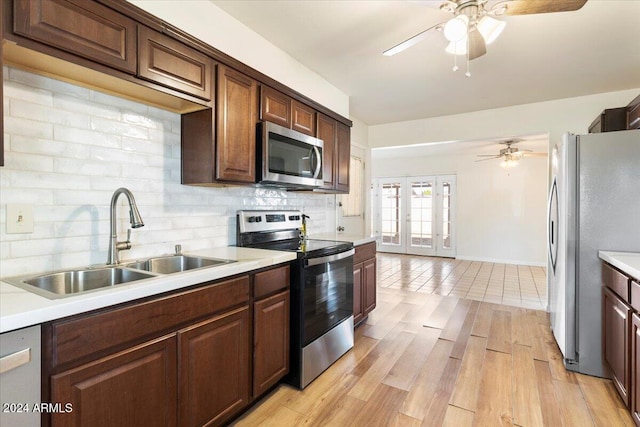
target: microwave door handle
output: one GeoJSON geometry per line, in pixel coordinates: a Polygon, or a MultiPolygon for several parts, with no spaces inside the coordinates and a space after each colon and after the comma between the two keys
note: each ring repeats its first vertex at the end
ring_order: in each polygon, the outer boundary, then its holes
{"type": "Polygon", "coordinates": [[[317,179],[320,173],[321,169],[321,160],[319,148],[314,146],[313,150],[315,153],[316,162],[316,166],[313,177],[315,179],[317,179]]]}

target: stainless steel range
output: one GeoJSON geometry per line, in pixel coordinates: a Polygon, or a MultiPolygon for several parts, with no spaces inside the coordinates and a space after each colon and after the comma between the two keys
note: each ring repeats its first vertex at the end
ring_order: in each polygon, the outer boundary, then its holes
{"type": "Polygon", "coordinates": [[[241,210],[237,216],[237,246],[289,251],[297,252],[297,260],[292,267],[291,300],[291,367],[287,382],[299,388],[305,387],[353,346],[354,342],[353,319],[353,259],[354,249],[352,243],[301,238],[302,215],[301,211],[255,211],[241,210]]]}

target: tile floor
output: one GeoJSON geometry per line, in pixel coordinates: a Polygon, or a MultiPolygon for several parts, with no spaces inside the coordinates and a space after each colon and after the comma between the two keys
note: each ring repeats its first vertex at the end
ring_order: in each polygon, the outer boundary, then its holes
{"type": "Polygon", "coordinates": [[[442,295],[541,310],[545,310],[547,301],[546,290],[546,268],[543,267],[460,260],[455,259],[385,253],[378,252],[377,257],[378,286],[385,288],[400,288],[425,293],[442,295]]]}

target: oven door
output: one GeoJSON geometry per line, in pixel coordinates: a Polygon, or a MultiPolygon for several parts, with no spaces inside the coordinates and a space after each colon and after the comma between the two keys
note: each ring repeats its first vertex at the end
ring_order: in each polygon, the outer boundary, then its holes
{"type": "Polygon", "coordinates": [[[316,258],[309,258],[304,260],[304,280],[302,313],[303,317],[303,339],[302,348],[330,330],[353,314],[353,256],[356,250],[351,250],[316,258]]]}

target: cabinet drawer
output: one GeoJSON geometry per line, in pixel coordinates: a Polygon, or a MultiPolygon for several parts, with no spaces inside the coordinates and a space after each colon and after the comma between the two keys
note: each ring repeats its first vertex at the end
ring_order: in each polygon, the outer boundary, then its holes
{"type": "Polygon", "coordinates": [[[13,30],[17,34],[100,63],[107,66],[133,74],[136,72],[136,22],[96,2],[90,1],[42,0],[20,0],[14,2],[14,15],[13,30]]]}
{"type": "Polygon", "coordinates": [[[239,304],[249,301],[249,276],[238,278],[206,286],[171,296],[87,315],[82,315],[73,319],[55,322],[52,327],[52,339],[54,343],[52,354],[52,368],[82,360],[97,358],[115,349],[122,348],[176,329],[179,326],[239,304]]]}
{"type": "Polygon", "coordinates": [[[254,285],[254,298],[258,299],[266,295],[289,288],[290,284],[290,268],[288,265],[255,274],[254,285]]]}
{"type": "Polygon", "coordinates": [[[602,282],[604,286],[608,287],[620,297],[622,298],[625,303],[630,303],[629,280],[626,276],[619,272],[608,264],[604,263],[602,265],[602,282]]]}
{"type": "Polygon", "coordinates": [[[631,305],[636,311],[640,312],[640,283],[632,280],[630,283],[630,296],[631,300],[630,301],[631,305]]]}
{"type": "Polygon", "coordinates": [[[176,90],[202,98],[206,100],[211,100],[212,92],[211,81],[212,83],[213,66],[211,60],[206,56],[171,38],[143,26],[139,26],[138,48],[139,62],[139,76],[146,79],[176,90]]]}
{"type": "Polygon", "coordinates": [[[354,264],[359,263],[363,261],[368,259],[375,258],[376,254],[376,242],[370,242],[355,247],[354,264]]]}
{"type": "Polygon", "coordinates": [[[627,106],[627,129],[640,129],[640,94],[627,106]]]}

